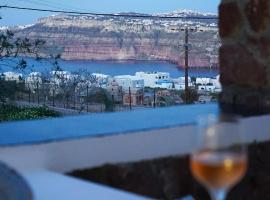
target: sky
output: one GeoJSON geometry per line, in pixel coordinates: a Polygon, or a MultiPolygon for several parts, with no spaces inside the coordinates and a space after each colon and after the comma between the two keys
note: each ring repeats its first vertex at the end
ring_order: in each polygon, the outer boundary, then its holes
{"type": "MultiPolygon", "coordinates": [[[[110,13],[125,12],[135,12],[151,14],[152,13],[159,13],[170,12],[179,9],[190,9],[198,11],[206,12],[217,13],[217,8],[220,0],[1,0],[0,5],[4,5],[36,8],[73,11],[88,12],[110,13]]],[[[43,13],[32,11],[22,11],[2,8],[0,11],[0,15],[2,18],[0,21],[0,26],[9,26],[30,24],[35,23],[38,18],[44,17],[54,14],[52,13],[43,13]]]]}

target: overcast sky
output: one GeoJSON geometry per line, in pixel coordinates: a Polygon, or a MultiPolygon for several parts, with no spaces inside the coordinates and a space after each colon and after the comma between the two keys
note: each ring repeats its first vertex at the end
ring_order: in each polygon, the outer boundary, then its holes
{"type": "MultiPolygon", "coordinates": [[[[37,8],[50,9],[67,10],[87,12],[97,12],[106,13],[127,12],[152,13],[160,13],[173,11],[179,9],[190,9],[198,11],[207,12],[217,13],[217,8],[220,0],[1,0],[0,5],[5,5],[37,8]]],[[[0,15],[3,19],[0,20],[0,26],[11,25],[21,25],[34,23],[38,18],[48,16],[54,13],[43,13],[31,11],[21,11],[1,8],[0,11],[0,15]]]]}

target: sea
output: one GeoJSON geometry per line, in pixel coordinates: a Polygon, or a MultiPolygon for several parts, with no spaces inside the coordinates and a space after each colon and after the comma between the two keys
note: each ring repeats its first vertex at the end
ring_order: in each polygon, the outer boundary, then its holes
{"type": "MultiPolygon", "coordinates": [[[[144,72],[168,72],[172,78],[184,76],[184,69],[175,64],[164,62],[131,62],[129,61],[125,62],[103,61],[72,61],[60,60],[59,65],[62,70],[73,72],[85,71],[85,70],[91,73],[100,73],[109,75],[113,76],[118,75],[133,75],[137,72],[143,71],[144,72]]],[[[16,69],[16,65],[14,65],[14,61],[10,63],[5,62],[5,64],[0,62],[0,72],[13,71],[25,74],[35,71],[46,73],[55,69],[52,64],[53,60],[44,60],[38,61],[34,59],[28,58],[24,58],[27,62],[27,66],[24,70],[16,69]]],[[[207,77],[209,78],[217,76],[220,72],[216,69],[204,68],[189,68],[189,77],[207,77]]]]}

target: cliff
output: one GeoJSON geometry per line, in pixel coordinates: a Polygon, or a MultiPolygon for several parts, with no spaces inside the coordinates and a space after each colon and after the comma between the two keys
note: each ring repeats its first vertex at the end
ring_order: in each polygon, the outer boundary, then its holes
{"type": "MultiPolygon", "coordinates": [[[[187,22],[193,30],[189,36],[191,46],[190,51],[190,59],[189,64],[193,67],[201,67],[218,66],[218,48],[220,44],[218,34],[216,23],[210,20],[185,22],[178,19],[148,19],[132,17],[125,18],[121,17],[91,16],[82,16],[58,15],[41,19],[34,25],[15,30],[17,37],[27,37],[33,39],[44,39],[47,43],[46,49],[47,53],[61,53],[63,59],[68,60],[133,60],[137,61],[146,60],[158,60],[179,63],[180,67],[184,65],[184,32],[180,30],[187,22]]],[[[176,16],[175,12],[163,15],[176,16]]],[[[196,12],[196,16],[201,15],[196,12]]]]}

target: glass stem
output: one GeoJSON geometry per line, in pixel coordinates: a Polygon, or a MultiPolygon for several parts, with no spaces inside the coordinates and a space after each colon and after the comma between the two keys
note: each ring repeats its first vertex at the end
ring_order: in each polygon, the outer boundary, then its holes
{"type": "Polygon", "coordinates": [[[215,189],[210,191],[211,197],[212,200],[225,200],[226,198],[226,190],[222,189],[215,189]]]}

